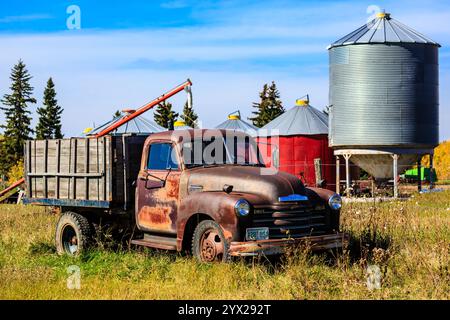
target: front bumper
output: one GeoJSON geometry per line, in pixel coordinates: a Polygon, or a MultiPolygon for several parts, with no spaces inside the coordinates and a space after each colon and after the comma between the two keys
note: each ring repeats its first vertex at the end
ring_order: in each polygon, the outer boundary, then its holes
{"type": "Polygon", "coordinates": [[[334,234],[321,236],[315,236],[287,239],[273,239],[256,241],[238,242],[231,242],[230,247],[230,256],[241,256],[276,255],[285,253],[286,249],[294,248],[300,245],[305,245],[313,251],[322,251],[332,249],[337,249],[342,248],[344,244],[348,242],[348,235],[344,233],[338,233],[334,234]]]}

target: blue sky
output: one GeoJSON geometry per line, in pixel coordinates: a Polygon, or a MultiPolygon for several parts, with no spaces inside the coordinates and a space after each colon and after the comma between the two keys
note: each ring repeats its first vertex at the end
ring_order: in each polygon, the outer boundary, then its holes
{"type": "MultiPolygon", "coordinates": [[[[60,104],[64,107],[63,129],[66,136],[79,135],[84,128],[107,121],[115,110],[138,107],[189,77],[193,82],[194,105],[205,127],[213,126],[223,121],[228,113],[240,109],[245,118],[250,115],[252,102],[256,101],[262,85],[273,80],[278,84],[285,107],[292,106],[296,98],[310,93],[312,105],[320,109],[328,104],[328,58],[327,45],[365,23],[377,7],[386,9],[392,16],[442,44],[440,55],[441,106],[440,111],[440,140],[450,139],[450,4],[446,1],[296,1],[292,0],[264,1],[201,1],[179,0],[153,1],[53,1],[23,0],[0,3],[0,95],[8,91],[10,70],[20,57],[24,60],[33,76],[32,82],[39,105],[46,80],[52,75],[56,84],[60,104]],[[78,5],[81,11],[81,30],[68,30],[66,8],[71,5],[78,5]]],[[[180,111],[186,97],[182,93],[171,100],[180,111]]]]}

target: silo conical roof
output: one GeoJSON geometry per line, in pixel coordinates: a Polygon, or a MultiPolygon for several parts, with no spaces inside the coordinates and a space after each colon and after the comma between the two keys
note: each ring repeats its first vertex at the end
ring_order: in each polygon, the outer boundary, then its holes
{"type": "Polygon", "coordinates": [[[260,135],[273,135],[272,130],[278,130],[279,134],[275,134],[280,136],[301,135],[313,135],[328,134],[328,115],[322,112],[309,105],[309,100],[298,100],[296,106],[295,106],[273,120],[265,126],[260,129],[260,135]]]}
{"type": "Polygon", "coordinates": [[[432,40],[395,19],[393,19],[389,13],[379,13],[375,19],[364,25],[347,35],[338,40],[329,46],[328,49],[335,47],[355,44],[398,43],[410,43],[431,44],[441,47],[438,43],[432,40]]]}
{"type": "Polygon", "coordinates": [[[258,129],[258,128],[251,124],[246,122],[241,119],[240,114],[232,114],[228,116],[228,119],[215,127],[217,129],[223,129],[239,131],[244,132],[251,135],[255,135],[258,129]]]}
{"type": "MultiPolygon", "coordinates": [[[[161,132],[167,130],[154,122],[141,116],[135,118],[124,124],[112,132],[112,134],[139,133],[145,134],[161,132]]],[[[123,115],[121,115],[91,130],[86,129],[85,134],[89,136],[94,135],[101,132],[101,131],[117,122],[123,118],[123,115]]],[[[126,110],[125,113],[133,113],[135,110],[126,110]]]]}

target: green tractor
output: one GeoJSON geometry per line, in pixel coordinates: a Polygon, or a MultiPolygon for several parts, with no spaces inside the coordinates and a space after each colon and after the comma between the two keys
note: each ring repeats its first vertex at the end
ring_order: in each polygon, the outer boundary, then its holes
{"type": "MultiPolygon", "coordinates": [[[[417,182],[418,180],[418,168],[408,169],[402,176],[401,174],[401,179],[405,181],[410,183],[417,182]]],[[[430,182],[430,168],[421,168],[421,171],[420,178],[422,182],[430,182]]],[[[433,168],[432,175],[433,182],[437,181],[437,176],[435,171],[433,168]]]]}

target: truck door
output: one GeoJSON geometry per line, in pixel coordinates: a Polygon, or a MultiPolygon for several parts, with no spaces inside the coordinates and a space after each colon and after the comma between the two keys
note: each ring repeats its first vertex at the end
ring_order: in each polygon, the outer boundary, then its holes
{"type": "Polygon", "coordinates": [[[181,173],[178,159],[179,159],[175,146],[167,142],[153,142],[149,147],[146,153],[146,161],[144,161],[139,174],[136,193],[136,222],[139,229],[151,233],[176,234],[176,225],[179,194],[179,182],[181,173]]]}

